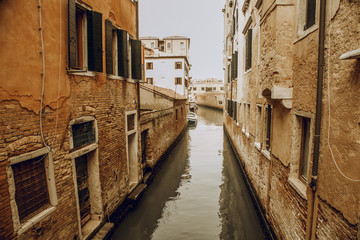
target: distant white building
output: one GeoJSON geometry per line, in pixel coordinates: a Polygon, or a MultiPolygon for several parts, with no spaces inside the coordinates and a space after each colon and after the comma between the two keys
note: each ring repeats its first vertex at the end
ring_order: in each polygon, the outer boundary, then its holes
{"type": "Polygon", "coordinates": [[[224,86],[224,82],[221,80],[214,78],[207,78],[209,79],[201,80],[192,80],[190,83],[189,92],[189,96],[190,100],[195,100],[196,104],[222,109],[225,101],[224,102],[225,95],[224,86]]]}
{"type": "Polygon", "coordinates": [[[190,68],[189,59],[189,55],[190,39],[185,37],[177,36],[169,37],[162,39],[154,37],[144,37],[140,38],[144,46],[145,44],[145,81],[146,83],[165,88],[170,89],[181,95],[188,96],[189,78],[190,80],[189,73],[190,68]]]}

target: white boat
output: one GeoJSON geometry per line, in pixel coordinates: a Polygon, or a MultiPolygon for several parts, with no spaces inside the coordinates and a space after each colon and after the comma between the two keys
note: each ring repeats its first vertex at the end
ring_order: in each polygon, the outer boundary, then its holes
{"type": "Polygon", "coordinates": [[[196,124],[197,122],[197,115],[193,112],[188,112],[187,117],[188,123],[191,124],[196,124]]]}

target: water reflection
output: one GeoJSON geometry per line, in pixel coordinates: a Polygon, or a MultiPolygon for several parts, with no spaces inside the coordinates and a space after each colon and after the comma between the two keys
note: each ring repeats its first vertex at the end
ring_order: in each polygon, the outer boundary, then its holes
{"type": "Polygon", "coordinates": [[[222,111],[214,110],[200,107],[197,112],[198,122],[197,126],[186,133],[174,150],[162,170],[148,189],[136,207],[124,220],[113,235],[112,239],[137,239],[141,240],[150,239],[205,239],[264,239],[258,220],[240,173],[239,169],[230,146],[223,132],[222,111]]]}

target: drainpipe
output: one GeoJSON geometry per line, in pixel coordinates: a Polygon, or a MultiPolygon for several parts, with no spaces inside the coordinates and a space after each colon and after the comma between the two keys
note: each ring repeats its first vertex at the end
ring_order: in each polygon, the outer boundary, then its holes
{"type": "MultiPolygon", "coordinates": [[[[136,12],[136,37],[139,41],[140,40],[139,37],[139,5],[138,1],[135,2],[136,12]]],[[[140,106],[140,87],[139,82],[141,81],[137,81],[136,83],[137,93],[137,103],[138,119],[140,119],[140,115],[141,111],[140,106]]],[[[143,60],[143,56],[144,52],[145,51],[141,51],[141,63],[143,60]]],[[[143,78],[143,71],[142,72],[142,75],[141,73],[142,78],[143,78]]],[[[145,79],[141,79],[142,80],[144,80],[145,79]]],[[[142,46],[141,49],[142,50],[142,46]]],[[[142,69],[143,70],[143,67],[142,68],[142,69]]]]}
{"type": "Polygon", "coordinates": [[[312,174],[311,181],[309,185],[312,190],[313,194],[313,198],[311,218],[310,235],[310,239],[313,231],[313,226],[315,207],[315,200],[317,188],[318,168],[320,141],[320,137],[322,110],[322,97],[323,81],[324,59],[324,54],[325,46],[324,48],[325,36],[325,29],[326,7],[326,0],[320,0],[320,9],[319,30],[319,34],[318,57],[318,61],[317,84],[316,110],[315,117],[315,125],[314,148],[313,159],[312,174]]]}

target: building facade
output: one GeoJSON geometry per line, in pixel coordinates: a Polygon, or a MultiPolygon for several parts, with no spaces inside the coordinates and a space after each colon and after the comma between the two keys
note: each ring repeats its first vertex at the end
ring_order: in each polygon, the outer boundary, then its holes
{"type": "Polygon", "coordinates": [[[142,37],[141,41],[145,48],[145,83],[165,88],[170,89],[181,95],[186,96],[188,95],[189,80],[190,80],[189,72],[191,67],[189,63],[189,55],[190,39],[185,37],[177,36],[160,39],[153,37],[142,37]]]}
{"type": "Polygon", "coordinates": [[[224,82],[221,80],[213,78],[208,78],[210,79],[200,80],[191,80],[190,82],[189,93],[189,99],[194,99],[197,104],[201,105],[215,108],[219,109],[223,109],[223,108],[225,101],[224,92],[225,94],[224,87],[224,82]]]}
{"type": "Polygon", "coordinates": [[[87,239],[123,201],[130,192],[144,178],[138,155],[140,151],[139,112],[139,82],[142,78],[143,70],[143,61],[141,53],[141,43],[138,39],[138,5],[136,1],[120,0],[116,4],[111,0],[99,1],[50,1],[41,2],[23,1],[0,1],[0,8],[0,50],[1,54],[0,89],[0,235],[0,239],[87,239]]]}
{"type": "Polygon", "coordinates": [[[359,109],[358,104],[360,97],[358,84],[359,76],[359,30],[358,25],[359,13],[349,16],[350,12],[358,10],[360,5],[353,1],[340,1],[310,0],[292,1],[254,0],[235,1],[227,0],[224,9],[224,58],[226,102],[224,117],[225,129],[237,152],[268,221],[279,239],[359,239],[360,195],[360,182],[359,109]]]}

